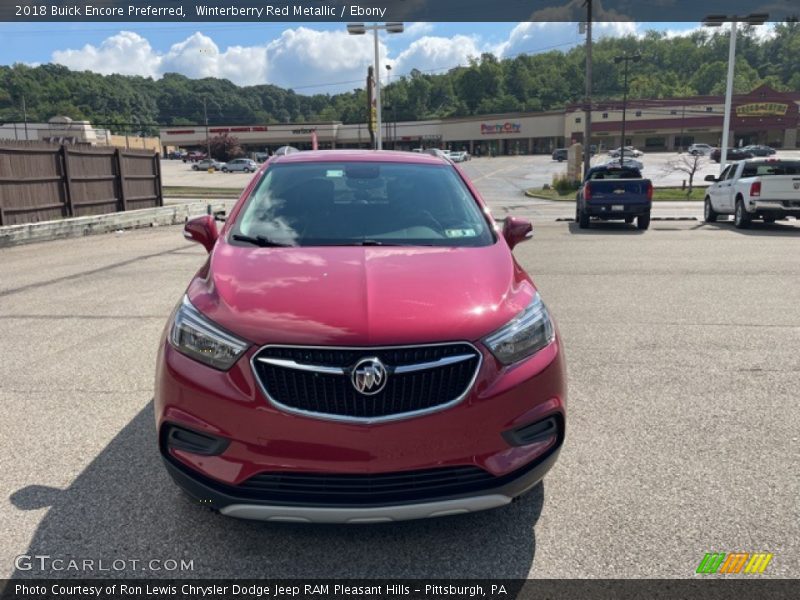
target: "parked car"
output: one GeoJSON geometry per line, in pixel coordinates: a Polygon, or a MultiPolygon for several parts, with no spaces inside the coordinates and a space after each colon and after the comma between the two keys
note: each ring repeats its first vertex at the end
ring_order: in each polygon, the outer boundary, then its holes
{"type": "Polygon", "coordinates": [[[211,257],[193,278],[168,323],[159,347],[154,401],[160,453],[175,482],[204,505],[229,516],[267,520],[366,523],[463,513],[503,506],[535,486],[555,462],[564,438],[566,383],[561,341],[551,316],[531,279],[511,255],[514,247],[532,235],[530,222],[507,216],[500,232],[473,184],[451,163],[423,154],[332,150],[273,157],[255,187],[238,201],[219,232],[211,214],[187,221],[183,236],[204,246],[211,257]]]}
{"type": "MultiPolygon", "coordinates": [[[[638,157],[644,155],[641,151],[631,146],[626,146],[624,154],[627,156],[638,157]]],[[[614,149],[609,149],[608,154],[612,157],[619,157],[621,153],[621,148],[619,147],[614,149]]]]}
{"type": "Polygon", "coordinates": [[[258,163],[262,163],[267,160],[268,160],[269,156],[270,155],[266,152],[257,152],[253,154],[253,159],[258,163]]]}
{"type": "MultiPolygon", "coordinates": [[[[728,148],[726,155],[726,161],[738,161],[753,157],[753,154],[743,148],[728,148]]],[[[711,154],[711,159],[718,163],[721,161],[721,149],[715,148],[711,154]]]]}
{"type": "Polygon", "coordinates": [[[234,172],[241,171],[247,173],[255,172],[258,168],[258,164],[254,160],[245,158],[238,158],[227,162],[220,168],[224,172],[234,172]]]}
{"type": "Polygon", "coordinates": [[[453,162],[463,162],[467,161],[471,159],[469,152],[465,151],[453,151],[450,153],[450,157],[453,162]]]}
{"type": "Polygon", "coordinates": [[[633,168],[642,171],[644,167],[643,163],[635,158],[631,158],[626,154],[623,159],[617,158],[612,158],[605,163],[606,165],[611,166],[621,166],[633,168]]]}
{"type": "Polygon", "coordinates": [[[589,228],[591,218],[606,220],[621,219],[630,224],[636,219],[638,229],[645,230],[649,228],[653,193],[652,181],[643,178],[639,169],[615,164],[608,164],[591,168],[587,173],[582,186],[576,195],[576,221],[580,228],[589,228]]]}
{"type": "Polygon", "coordinates": [[[754,157],[763,157],[772,156],[776,154],[776,150],[770,146],[760,145],[749,145],[742,148],[743,151],[748,152],[754,157]]]}
{"type": "Polygon", "coordinates": [[[699,143],[695,143],[690,145],[687,152],[692,155],[709,156],[715,149],[714,147],[708,144],[699,143]]]}
{"type": "Polygon", "coordinates": [[[167,158],[171,160],[181,159],[179,160],[181,160],[186,158],[187,154],[187,152],[180,150],[176,150],[168,153],[167,158]]]}
{"type": "Polygon", "coordinates": [[[213,169],[216,170],[224,170],[226,163],[221,162],[214,159],[204,159],[197,162],[192,165],[192,169],[196,171],[213,169]]]}
{"type": "Polygon", "coordinates": [[[300,152],[300,149],[290,146],[282,146],[274,151],[274,156],[281,156],[286,155],[292,153],[300,152]]]}
{"type": "Polygon", "coordinates": [[[422,151],[423,154],[427,154],[443,158],[450,159],[449,152],[438,148],[427,148],[422,151]]]}
{"type": "Polygon", "coordinates": [[[564,148],[560,148],[554,150],[552,154],[552,160],[562,162],[568,159],[568,149],[564,148]]]}
{"type": "Polygon", "coordinates": [[[715,222],[719,215],[733,214],[736,228],[748,228],[753,219],[762,219],[768,223],[790,216],[800,219],[800,160],[768,159],[749,159],[728,165],[718,177],[709,175],[704,179],[712,184],[707,188],[704,204],[704,217],[706,222],[715,222]]]}
{"type": "Polygon", "coordinates": [[[195,151],[191,151],[186,154],[183,158],[183,162],[196,162],[204,159],[208,156],[205,152],[195,151]]]}

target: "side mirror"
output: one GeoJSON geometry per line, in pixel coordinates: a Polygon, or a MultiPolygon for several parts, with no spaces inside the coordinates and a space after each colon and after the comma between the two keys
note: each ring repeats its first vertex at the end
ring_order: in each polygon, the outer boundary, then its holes
{"type": "Polygon", "coordinates": [[[710,174],[705,176],[704,180],[708,182],[716,182],[718,181],[717,177],[712,174],[710,174]]]}
{"type": "Polygon", "coordinates": [[[193,218],[186,222],[183,233],[184,237],[188,240],[196,242],[204,246],[207,251],[211,251],[218,238],[218,233],[214,217],[210,215],[193,218]]]}
{"type": "Polygon", "coordinates": [[[512,250],[519,243],[533,237],[533,227],[530,221],[521,218],[511,217],[506,217],[503,228],[503,236],[509,246],[512,250]]]}

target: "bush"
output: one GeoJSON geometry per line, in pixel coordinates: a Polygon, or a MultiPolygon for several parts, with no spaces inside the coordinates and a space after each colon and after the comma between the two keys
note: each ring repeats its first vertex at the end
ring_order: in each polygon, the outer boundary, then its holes
{"type": "Polygon", "coordinates": [[[566,195],[577,190],[579,187],[580,183],[568,177],[566,173],[554,174],[552,180],[552,187],[561,195],[566,195]]]}
{"type": "Polygon", "coordinates": [[[244,155],[244,152],[241,147],[237,138],[226,134],[222,134],[214,137],[209,141],[211,157],[219,161],[226,162],[244,155]]]}

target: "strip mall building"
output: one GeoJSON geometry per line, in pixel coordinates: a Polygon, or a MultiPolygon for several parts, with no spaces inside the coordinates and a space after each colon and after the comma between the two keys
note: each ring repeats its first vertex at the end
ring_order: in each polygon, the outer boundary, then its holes
{"type": "MultiPolygon", "coordinates": [[[[585,115],[582,106],[576,104],[559,111],[489,115],[465,118],[389,123],[384,124],[384,147],[408,150],[420,147],[435,147],[469,151],[472,155],[549,153],[556,148],[583,141],[585,115]]],[[[700,96],[688,98],[628,101],[626,112],[626,143],[648,151],[672,151],[696,143],[719,145],[722,135],[724,108],[724,98],[720,96],[700,96]]],[[[234,135],[248,152],[272,151],[285,144],[304,149],[310,148],[312,131],[316,131],[320,148],[370,148],[370,135],[366,124],[345,124],[338,122],[313,123],[240,126],[191,126],[161,128],[160,136],[165,151],[175,148],[203,148],[208,137],[224,134],[234,135]]],[[[747,94],[733,96],[730,145],[766,144],[781,148],[798,147],[800,92],[779,92],[767,86],[762,86],[747,94]]],[[[603,149],[620,146],[623,110],[620,102],[594,103],[591,142],[603,149]]]]}

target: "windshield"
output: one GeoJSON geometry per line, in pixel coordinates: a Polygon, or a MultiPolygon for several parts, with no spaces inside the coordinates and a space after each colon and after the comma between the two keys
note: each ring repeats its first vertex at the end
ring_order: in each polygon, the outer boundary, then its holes
{"type": "Polygon", "coordinates": [[[236,243],[247,242],[243,237],[265,240],[281,245],[315,246],[326,245],[392,245],[485,246],[494,243],[495,238],[479,206],[457,173],[449,166],[390,163],[325,162],[276,165],[270,167],[248,200],[232,229],[230,239],[236,243]]]}
{"type": "Polygon", "coordinates": [[[778,161],[751,163],[746,164],[743,170],[742,178],[757,176],[784,175],[800,175],[800,161],[778,161]]]}

